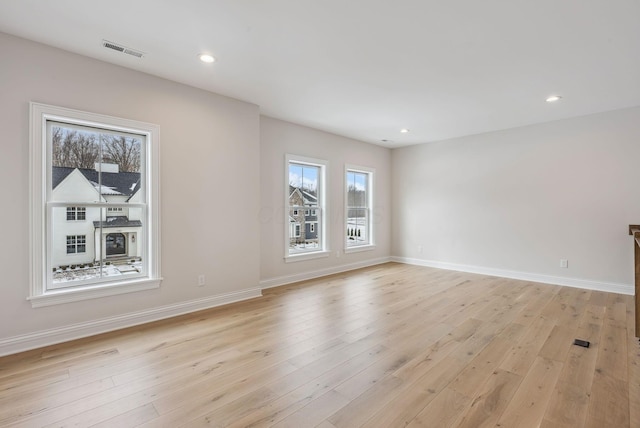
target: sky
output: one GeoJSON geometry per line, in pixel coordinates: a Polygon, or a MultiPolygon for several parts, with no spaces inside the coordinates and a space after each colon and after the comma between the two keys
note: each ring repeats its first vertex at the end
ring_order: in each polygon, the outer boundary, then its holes
{"type": "Polygon", "coordinates": [[[362,191],[366,190],[366,184],[367,174],[363,173],[358,173],[349,171],[347,174],[347,188],[352,184],[356,190],[362,191]]]}
{"type": "Polygon", "coordinates": [[[315,191],[318,185],[318,176],[320,167],[291,163],[289,165],[289,184],[296,187],[301,187],[315,191]]]}
{"type": "MultiPolygon", "coordinates": [[[[294,163],[289,163],[289,184],[298,187],[302,187],[314,190],[317,190],[320,167],[313,166],[294,163]]],[[[357,190],[362,191],[366,190],[367,186],[367,174],[348,171],[347,174],[347,187],[353,185],[357,190]]]]}

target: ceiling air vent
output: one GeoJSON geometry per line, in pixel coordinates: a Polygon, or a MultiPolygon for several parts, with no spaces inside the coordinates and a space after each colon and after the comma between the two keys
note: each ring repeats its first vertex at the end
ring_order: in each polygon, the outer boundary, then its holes
{"type": "Polygon", "coordinates": [[[137,57],[138,58],[142,58],[144,55],[144,53],[109,41],[105,40],[104,39],[102,45],[106,48],[120,52],[137,57]]]}

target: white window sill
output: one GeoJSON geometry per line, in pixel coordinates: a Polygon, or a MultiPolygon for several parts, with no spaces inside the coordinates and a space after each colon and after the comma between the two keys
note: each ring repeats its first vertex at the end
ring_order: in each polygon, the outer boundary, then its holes
{"type": "Polygon", "coordinates": [[[146,279],[129,281],[121,283],[111,283],[107,285],[63,289],[48,291],[43,294],[30,296],[28,299],[31,303],[33,308],[49,306],[91,299],[111,296],[159,288],[162,278],[157,279],[146,279]]]}
{"type": "Polygon", "coordinates": [[[289,255],[285,256],[285,262],[288,263],[302,261],[322,258],[326,258],[330,256],[330,251],[316,251],[318,252],[305,253],[293,255],[289,255]]]}
{"type": "Polygon", "coordinates": [[[372,245],[365,245],[349,247],[345,248],[344,252],[345,254],[361,252],[374,250],[377,246],[370,244],[372,245]]]}

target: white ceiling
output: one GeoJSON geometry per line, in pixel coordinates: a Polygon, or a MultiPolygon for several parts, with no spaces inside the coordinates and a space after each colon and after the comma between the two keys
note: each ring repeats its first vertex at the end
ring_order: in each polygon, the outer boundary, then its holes
{"type": "Polygon", "coordinates": [[[0,31],[257,104],[263,114],[388,147],[398,147],[640,105],[640,1],[634,0],[185,0],[112,0],[103,2],[80,0],[1,0],[0,5],[0,31]],[[140,59],[101,47],[103,38],[147,53],[140,59]],[[209,66],[198,61],[197,53],[210,51],[218,60],[209,66]],[[550,94],[562,94],[562,101],[551,105],[543,100],[550,94]],[[399,134],[400,128],[409,128],[409,134],[399,134]]]}

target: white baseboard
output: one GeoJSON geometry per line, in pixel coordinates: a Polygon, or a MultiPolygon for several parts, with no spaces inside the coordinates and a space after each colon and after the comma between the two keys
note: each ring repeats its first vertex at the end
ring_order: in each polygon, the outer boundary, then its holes
{"type": "Polygon", "coordinates": [[[50,329],[4,339],[0,339],[0,356],[8,355],[59,343],[142,324],[227,304],[262,296],[261,289],[257,288],[250,289],[203,298],[112,317],[50,329]]]}
{"type": "Polygon", "coordinates": [[[524,272],[505,270],[478,266],[466,265],[444,262],[401,257],[391,257],[391,260],[396,262],[422,266],[480,274],[508,278],[557,285],[629,295],[634,295],[634,286],[630,284],[611,283],[580,279],[576,278],[562,277],[524,272]]]}
{"type": "Polygon", "coordinates": [[[297,274],[282,276],[260,281],[260,288],[265,289],[280,286],[306,280],[314,279],[320,277],[343,272],[386,263],[391,261],[391,257],[383,257],[359,262],[341,265],[314,271],[305,272],[297,274]]]}
{"type": "Polygon", "coordinates": [[[494,276],[564,286],[630,295],[634,295],[634,286],[630,284],[610,283],[579,279],[467,265],[402,257],[384,257],[291,275],[283,276],[260,281],[260,287],[193,300],[113,317],[20,335],[0,340],[0,356],[8,355],[98,334],[168,318],[262,296],[261,290],[269,288],[385,263],[392,261],[401,263],[494,276]]]}

